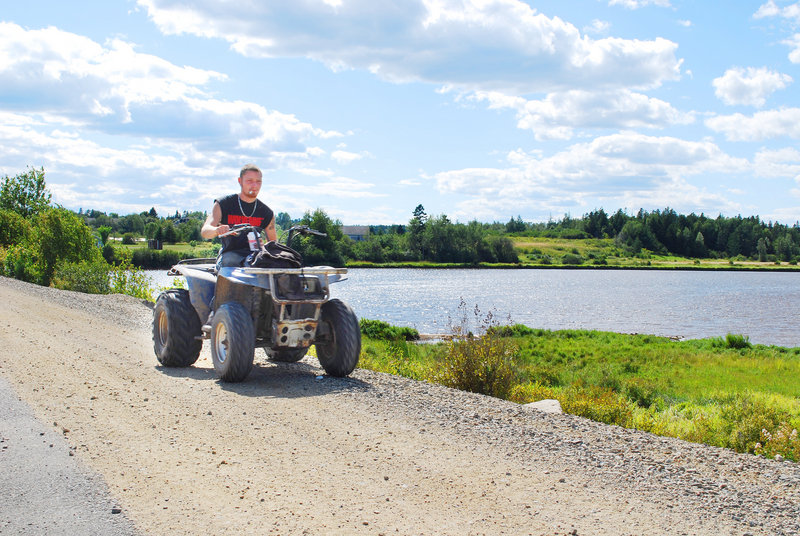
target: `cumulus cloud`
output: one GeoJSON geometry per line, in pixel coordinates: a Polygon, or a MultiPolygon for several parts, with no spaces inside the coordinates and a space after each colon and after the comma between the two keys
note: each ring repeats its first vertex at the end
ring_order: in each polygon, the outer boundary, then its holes
{"type": "Polygon", "coordinates": [[[593,92],[582,90],[573,90],[560,93],[551,93],[541,100],[529,100],[519,97],[512,97],[494,92],[480,92],[475,94],[474,100],[488,101],[490,108],[503,109],[512,109],[516,111],[519,128],[532,131],[538,140],[557,139],[569,139],[573,137],[576,129],[610,128],[615,129],[652,128],[663,128],[673,125],[691,124],[694,120],[694,114],[680,112],[667,102],[627,90],[608,92],[593,92]]]}
{"type": "MultiPolygon", "coordinates": [[[[772,0],[762,4],[753,16],[755,19],[759,19],[771,17],[777,17],[787,23],[790,27],[795,28],[800,24],[800,2],[788,5],[784,7],[780,7],[772,0]]],[[[796,33],[781,42],[790,47],[789,59],[793,63],[800,63],[800,33],[796,33]]]]}
{"type": "Polygon", "coordinates": [[[792,147],[788,147],[775,150],[770,150],[764,149],[758,152],[754,159],[754,168],[758,176],[772,178],[793,178],[800,183],[800,150],[792,147]]]}
{"type": "Polygon", "coordinates": [[[759,68],[748,67],[746,70],[737,66],[726,71],[722,77],[714,79],[712,83],[715,88],[715,95],[728,105],[745,105],[761,107],[765,104],[766,98],[774,92],[785,88],[794,81],[791,76],[771,70],[765,67],[759,68]]]}
{"type": "Polygon", "coordinates": [[[777,5],[773,0],[769,0],[769,1],[759,7],[759,8],[753,16],[756,19],[771,17],[779,17],[790,21],[796,24],[800,24],[800,2],[788,5],[782,8],[777,5]]]}
{"type": "Polygon", "coordinates": [[[328,154],[326,150],[307,145],[310,140],[325,140],[343,136],[338,132],[320,130],[290,114],[283,113],[252,102],[227,101],[212,97],[206,88],[212,82],[225,82],[228,78],[221,73],[173,64],[156,56],[137,52],[135,45],[117,39],[100,44],[88,38],[54,28],[26,29],[12,23],[0,22],[0,144],[4,151],[4,163],[12,174],[29,165],[43,166],[59,180],[47,182],[58,202],[70,207],[79,198],[107,210],[135,212],[153,206],[155,200],[163,207],[210,206],[213,196],[228,189],[240,162],[257,161],[265,171],[279,167],[292,170],[314,169],[314,161],[328,154]],[[113,177],[113,182],[96,184],[98,178],[113,177]]]}
{"type": "Polygon", "coordinates": [[[576,144],[558,153],[545,157],[520,151],[511,152],[507,158],[508,166],[503,168],[476,168],[447,171],[435,175],[436,187],[442,194],[468,193],[469,201],[457,209],[467,214],[466,208],[475,209],[479,200],[492,200],[499,206],[516,206],[527,204],[526,208],[536,211],[538,202],[545,202],[550,210],[591,209],[584,204],[585,199],[613,200],[615,205],[623,200],[631,206],[672,207],[689,211],[706,211],[730,208],[721,195],[688,186],[687,177],[713,173],[742,173],[751,168],[747,160],[730,156],[710,141],[688,141],[672,137],[654,137],[631,132],[599,137],[589,142],[576,144]],[[679,205],[675,198],[685,201],[679,205]]]}
{"type": "Polygon", "coordinates": [[[728,140],[735,141],[758,141],[783,137],[787,137],[800,140],[800,108],[782,108],[780,109],[758,112],[750,116],[738,113],[730,115],[721,115],[709,118],[705,122],[707,127],[717,132],[723,133],[728,140]]]}
{"type": "Polygon", "coordinates": [[[237,52],[250,57],[305,57],[320,61],[334,69],[365,69],[389,81],[420,81],[453,85],[466,90],[493,90],[519,94],[568,88],[657,87],[665,81],[679,79],[681,61],[675,57],[677,44],[662,38],[647,41],[616,38],[592,39],[582,35],[574,26],[556,17],[547,17],[520,0],[411,0],[399,3],[364,0],[322,4],[312,0],[298,0],[294,2],[230,3],[202,0],[190,4],[177,0],[137,0],[161,31],[168,34],[189,34],[227,40],[237,52]]]}

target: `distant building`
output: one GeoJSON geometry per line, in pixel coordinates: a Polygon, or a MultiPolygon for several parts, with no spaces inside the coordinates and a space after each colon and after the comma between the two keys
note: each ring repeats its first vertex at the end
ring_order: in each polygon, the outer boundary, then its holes
{"type": "Polygon", "coordinates": [[[354,241],[361,241],[365,240],[369,234],[369,226],[342,226],[342,233],[347,236],[354,241]]]}

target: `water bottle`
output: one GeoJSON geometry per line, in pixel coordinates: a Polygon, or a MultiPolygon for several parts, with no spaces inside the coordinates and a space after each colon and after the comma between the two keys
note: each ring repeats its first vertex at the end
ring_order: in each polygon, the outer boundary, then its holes
{"type": "Polygon", "coordinates": [[[255,233],[252,231],[250,232],[249,232],[247,236],[248,236],[249,247],[251,251],[257,251],[258,249],[258,243],[256,239],[255,233]]]}

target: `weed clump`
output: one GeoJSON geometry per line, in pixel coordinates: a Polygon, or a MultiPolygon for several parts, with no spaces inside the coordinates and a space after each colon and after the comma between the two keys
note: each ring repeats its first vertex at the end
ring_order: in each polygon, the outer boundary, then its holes
{"type": "Polygon", "coordinates": [[[411,328],[394,326],[380,320],[362,319],[359,320],[360,330],[363,335],[373,339],[381,340],[396,341],[401,340],[410,341],[419,340],[420,336],[418,330],[411,328]]]}
{"type": "Polygon", "coordinates": [[[498,335],[496,328],[497,324],[492,311],[483,316],[477,306],[474,311],[477,327],[478,335],[473,334],[469,327],[469,318],[464,300],[459,304],[460,324],[451,327],[452,337],[447,343],[441,365],[441,369],[436,375],[436,381],[446,386],[458,389],[507,399],[517,381],[518,374],[515,363],[518,347],[510,338],[498,335]]]}

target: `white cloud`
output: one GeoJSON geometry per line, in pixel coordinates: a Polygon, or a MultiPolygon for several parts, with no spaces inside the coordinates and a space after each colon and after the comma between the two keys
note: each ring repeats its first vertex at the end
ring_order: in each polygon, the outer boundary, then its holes
{"type": "Polygon", "coordinates": [[[435,175],[437,189],[444,194],[459,194],[469,198],[454,215],[466,214],[484,200],[491,206],[506,206],[498,213],[507,214],[509,206],[539,210],[546,208],[551,211],[590,210],[595,207],[586,206],[586,199],[613,200],[614,205],[657,208],[667,206],[686,211],[728,211],[733,207],[720,195],[687,184],[688,177],[715,173],[730,174],[745,173],[751,168],[748,160],[731,157],[710,141],[694,142],[671,137],[651,137],[630,131],[597,138],[589,142],[576,144],[561,152],[545,157],[514,151],[508,155],[508,168],[477,168],[447,171],[435,175]]]}
{"type": "Polygon", "coordinates": [[[757,141],[782,137],[787,137],[800,140],[800,108],[782,108],[780,109],[758,112],[751,116],[747,116],[739,113],[730,115],[722,115],[709,118],[705,122],[706,126],[714,131],[723,133],[729,141],[757,141]]]}
{"type": "MultiPolygon", "coordinates": [[[[781,8],[772,0],[762,4],[753,16],[756,20],[769,17],[777,17],[784,20],[792,27],[800,26],[800,2],[795,3],[781,8]]],[[[782,43],[788,45],[791,50],[789,54],[789,58],[792,63],[800,63],[800,34],[795,33],[794,35],[782,41],[782,43]]]]}
{"type": "Polygon", "coordinates": [[[361,159],[365,157],[365,154],[361,153],[356,153],[348,151],[340,150],[336,150],[331,153],[331,158],[335,161],[340,164],[348,164],[361,159]]]}
{"type": "Polygon", "coordinates": [[[715,88],[715,95],[728,105],[746,105],[761,107],[765,104],[766,98],[774,92],[787,87],[793,80],[791,76],[771,70],[765,67],[759,68],[750,67],[746,69],[735,67],[727,70],[723,76],[713,80],[712,84],[715,88]]]}
{"type": "Polygon", "coordinates": [[[694,122],[694,114],[678,111],[667,102],[638,93],[626,90],[611,92],[592,92],[580,90],[574,90],[561,93],[551,93],[541,100],[527,100],[520,97],[512,97],[494,92],[476,94],[473,99],[489,102],[490,108],[502,109],[506,108],[516,110],[519,129],[532,130],[538,140],[555,139],[569,139],[573,137],[575,129],[599,129],[663,128],[673,125],[688,124],[694,122]]]}
{"type": "Polygon", "coordinates": [[[691,20],[678,20],[677,22],[679,25],[684,27],[687,28],[691,27],[693,24],[691,20]]]}
{"type": "Polygon", "coordinates": [[[591,24],[583,29],[584,33],[589,34],[605,34],[610,30],[611,24],[607,21],[600,20],[598,19],[594,19],[591,24]]]}
{"type": "Polygon", "coordinates": [[[792,49],[789,54],[789,60],[793,63],[800,64],[800,33],[796,33],[791,37],[781,42],[787,45],[792,49]]]}
{"type": "Polygon", "coordinates": [[[609,0],[609,6],[614,6],[616,5],[624,7],[628,9],[637,9],[651,5],[662,7],[671,7],[670,0],[609,0]]]}
{"type": "Polygon", "coordinates": [[[256,160],[266,172],[279,166],[285,169],[313,168],[316,160],[327,155],[327,150],[307,146],[307,141],[342,137],[341,132],[320,130],[290,114],[282,113],[251,102],[214,99],[205,88],[213,81],[227,81],[226,76],[213,71],[177,66],[153,55],[138,53],[133,45],[116,39],[101,45],[88,38],[54,28],[31,30],[6,22],[0,23],[0,138],[5,166],[16,166],[15,173],[29,165],[45,166],[53,180],[47,180],[59,203],[69,206],[80,197],[107,210],[147,209],[156,200],[168,207],[211,206],[217,177],[236,177],[236,165],[256,160]],[[115,190],[103,190],[95,185],[97,178],[114,176],[115,190]]]}
{"type": "Polygon", "coordinates": [[[238,53],[253,57],[305,57],[320,61],[334,69],[365,69],[390,82],[419,81],[453,85],[468,90],[493,90],[522,93],[570,88],[656,87],[665,81],[679,79],[681,61],[675,58],[677,44],[662,38],[646,41],[616,38],[594,40],[582,35],[572,24],[540,14],[521,0],[410,0],[399,4],[364,0],[351,0],[334,7],[310,0],[298,0],[293,2],[229,3],[201,0],[188,4],[178,0],[138,0],[161,31],[168,34],[186,33],[227,40],[238,53]]]}
{"type": "Polygon", "coordinates": [[[782,8],[777,5],[774,0],[770,0],[758,8],[757,12],[752,16],[756,19],[759,19],[769,17],[780,17],[796,24],[800,24],[800,2],[792,4],[782,8]]]}
{"type": "Polygon", "coordinates": [[[776,150],[762,150],[757,153],[754,159],[754,168],[757,175],[762,177],[775,178],[793,178],[800,183],[800,150],[793,147],[788,147],[776,150]]]}

